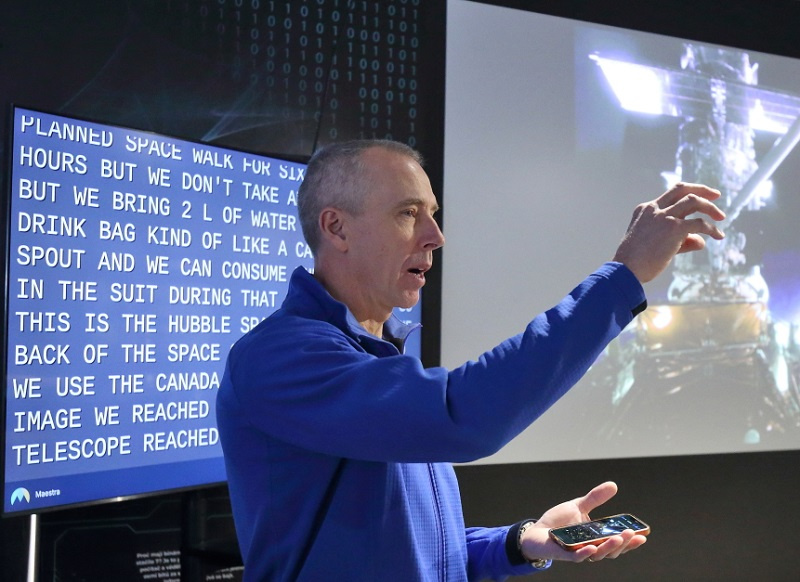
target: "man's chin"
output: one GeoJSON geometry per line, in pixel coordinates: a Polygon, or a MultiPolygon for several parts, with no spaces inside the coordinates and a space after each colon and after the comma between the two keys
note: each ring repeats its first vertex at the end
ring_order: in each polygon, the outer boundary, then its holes
{"type": "Polygon", "coordinates": [[[402,309],[410,309],[414,307],[418,304],[420,297],[419,290],[414,292],[410,292],[405,294],[401,302],[398,307],[402,309]]]}

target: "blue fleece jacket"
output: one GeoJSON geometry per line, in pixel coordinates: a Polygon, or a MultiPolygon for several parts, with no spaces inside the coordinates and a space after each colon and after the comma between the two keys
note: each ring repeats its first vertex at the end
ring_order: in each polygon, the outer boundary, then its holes
{"type": "Polygon", "coordinates": [[[630,321],[644,299],[642,287],[630,271],[619,263],[607,263],[586,279],[561,302],[529,323],[523,332],[457,369],[424,368],[418,359],[401,353],[409,329],[394,318],[385,324],[385,339],[375,338],[303,268],[294,271],[283,306],[237,342],[231,350],[217,398],[217,416],[237,534],[245,565],[244,578],[250,581],[424,581],[457,582],[531,573],[529,564],[513,565],[514,555],[505,547],[509,527],[465,528],[457,482],[450,463],[469,461],[493,454],[542,414],[583,375],[602,350],[630,321]]]}

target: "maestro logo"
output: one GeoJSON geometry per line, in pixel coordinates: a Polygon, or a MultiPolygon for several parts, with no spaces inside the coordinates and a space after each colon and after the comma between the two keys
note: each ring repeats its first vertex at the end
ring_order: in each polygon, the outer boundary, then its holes
{"type": "Polygon", "coordinates": [[[22,487],[18,487],[20,488],[15,489],[11,495],[10,502],[12,506],[17,502],[22,502],[23,500],[28,503],[30,502],[30,494],[28,490],[22,487]]]}

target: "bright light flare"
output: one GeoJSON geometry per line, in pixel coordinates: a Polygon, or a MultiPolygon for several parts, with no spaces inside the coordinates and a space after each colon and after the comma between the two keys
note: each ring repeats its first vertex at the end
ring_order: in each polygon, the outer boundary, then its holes
{"type": "Polygon", "coordinates": [[[670,113],[664,108],[663,89],[666,78],[656,70],[647,66],[604,58],[597,55],[591,55],[590,58],[597,62],[604,74],[621,105],[626,110],[641,113],[657,115],[670,113]]]}
{"type": "Polygon", "coordinates": [[[654,327],[659,330],[663,330],[669,326],[673,319],[672,309],[668,306],[663,305],[654,307],[654,313],[651,320],[654,327]]]}
{"type": "Polygon", "coordinates": [[[759,131],[763,131],[781,135],[785,134],[790,124],[783,118],[768,114],[765,110],[761,100],[756,98],[753,106],[750,110],[749,115],[749,124],[752,129],[759,131]]]}

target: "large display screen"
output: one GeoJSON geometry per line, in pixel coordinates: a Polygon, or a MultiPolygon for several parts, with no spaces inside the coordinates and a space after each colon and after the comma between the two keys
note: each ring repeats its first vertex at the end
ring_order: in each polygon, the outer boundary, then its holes
{"type": "Polygon", "coordinates": [[[577,21],[464,0],[448,1],[445,158],[446,246],[443,268],[442,363],[454,367],[520,331],[533,316],[551,307],[591,271],[612,257],[636,205],[659,195],[678,180],[706,183],[724,192],[719,204],[729,217],[722,224],[727,236],[720,244],[710,240],[704,252],[679,256],[662,276],[645,286],[649,306],[602,355],[583,380],[529,429],[488,462],[514,462],[713,453],[800,448],[800,244],[795,223],[800,209],[800,151],[800,62],[790,58],[577,21]]]}
{"type": "MultiPolygon", "coordinates": [[[[15,107],[10,177],[7,272],[4,512],[32,512],[54,507],[221,482],[225,475],[215,418],[215,400],[229,346],[280,305],[291,273],[297,267],[313,268],[312,254],[303,239],[297,215],[297,191],[305,173],[305,164],[15,107]]],[[[419,308],[397,315],[408,321],[419,321],[419,308]]],[[[407,348],[419,355],[418,337],[407,348]]]]}
{"type": "Polygon", "coordinates": [[[291,273],[296,266],[312,267],[311,255],[302,238],[296,212],[296,192],[305,172],[302,164],[18,108],[14,112],[9,215],[4,511],[24,511],[224,481],[225,477],[214,413],[214,402],[229,345],[278,306],[291,273]]]}

